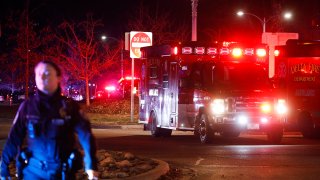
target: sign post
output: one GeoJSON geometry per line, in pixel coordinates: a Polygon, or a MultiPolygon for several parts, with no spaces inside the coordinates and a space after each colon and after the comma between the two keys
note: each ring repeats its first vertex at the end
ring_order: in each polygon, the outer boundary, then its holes
{"type": "MultiPolygon", "coordinates": [[[[130,41],[125,43],[130,45],[130,56],[132,59],[132,65],[131,84],[131,122],[133,122],[134,116],[134,76],[134,59],[136,58],[140,58],[141,56],[140,48],[143,47],[152,45],[152,33],[150,32],[145,32],[131,31],[128,38],[126,38],[126,42],[127,40],[128,39],[130,41]]],[[[125,34],[128,35],[128,33],[125,34]]]]}

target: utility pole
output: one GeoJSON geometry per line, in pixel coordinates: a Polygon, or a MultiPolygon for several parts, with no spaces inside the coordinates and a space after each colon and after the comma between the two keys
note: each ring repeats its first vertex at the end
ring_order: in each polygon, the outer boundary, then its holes
{"type": "Polygon", "coordinates": [[[28,99],[29,95],[29,0],[27,1],[26,12],[26,78],[25,91],[26,99],[28,99]]]}
{"type": "Polygon", "coordinates": [[[123,44],[123,40],[120,41],[121,49],[121,60],[120,58],[121,64],[121,77],[123,80],[124,76],[124,69],[123,54],[123,50],[124,52],[123,46],[124,42],[123,44]]]}
{"type": "Polygon", "coordinates": [[[192,36],[191,40],[193,41],[197,41],[197,14],[198,0],[191,0],[192,12],[192,36]]]}

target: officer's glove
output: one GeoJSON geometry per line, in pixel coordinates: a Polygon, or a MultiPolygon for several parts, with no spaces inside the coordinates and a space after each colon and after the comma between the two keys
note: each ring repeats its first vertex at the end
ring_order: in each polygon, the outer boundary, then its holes
{"type": "Polygon", "coordinates": [[[86,170],[86,172],[88,176],[88,180],[98,180],[98,172],[93,170],[86,170]]]}

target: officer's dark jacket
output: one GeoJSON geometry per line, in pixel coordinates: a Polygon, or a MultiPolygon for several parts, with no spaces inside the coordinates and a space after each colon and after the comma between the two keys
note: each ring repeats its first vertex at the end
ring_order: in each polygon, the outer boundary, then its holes
{"type": "Polygon", "coordinates": [[[50,97],[38,91],[36,95],[25,101],[21,104],[15,118],[6,143],[2,153],[1,172],[1,176],[9,176],[8,164],[15,159],[22,146],[26,146],[31,152],[33,157],[41,161],[60,162],[65,161],[73,150],[75,149],[76,143],[75,134],[78,134],[78,139],[84,151],[84,159],[85,169],[97,170],[97,161],[95,156],[96,150],[94,139],[91,131],[90,122],[82,114],[78,105],[73,101],[61,96],[60,88],[54,95],[50,97]]]}

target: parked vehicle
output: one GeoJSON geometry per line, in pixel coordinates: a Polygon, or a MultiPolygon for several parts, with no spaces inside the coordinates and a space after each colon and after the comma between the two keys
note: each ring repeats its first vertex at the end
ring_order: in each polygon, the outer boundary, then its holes
{"type": "Polygon", "coordinates": [[[287,120],[285,123],[285,130],[290,131],[301,131],[304,137],[311,138],[320,137],[320,105],[319,101],[320,95],[320,41],[312,41],[288,40],[285,46],[277,46],[275,50],[275,74],[274,81],[277,88],[281,94],[285,97],[289,111],[287,120]]]}

